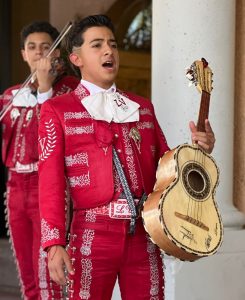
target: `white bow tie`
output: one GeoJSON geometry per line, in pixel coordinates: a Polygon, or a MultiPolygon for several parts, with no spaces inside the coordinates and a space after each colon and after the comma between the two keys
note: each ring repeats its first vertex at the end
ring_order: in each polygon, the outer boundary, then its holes
{"type": "Polygon", "coordinates": [[[112,93],[104,92],[99,93],[83,98],[82,103],[93,118],[97,120],[103,120],[109,123],[113,121],[117,123],[134,122],[139,120],[139,109],[140,105],[123,96],[117,92],[112,93]]]}
{"type": "Polygon", "coordinates": [[[31,89],[28,87],[24,88],[21,88],[20,92],[18,89],[12,90],[12,93],[14,97],[13,100],[13,105],[19,107],[34,107],[37,103],[37,98],[32,94],[31,93],[31,89]],[[17,93],[18,91],[18,95],[17,93]]]}

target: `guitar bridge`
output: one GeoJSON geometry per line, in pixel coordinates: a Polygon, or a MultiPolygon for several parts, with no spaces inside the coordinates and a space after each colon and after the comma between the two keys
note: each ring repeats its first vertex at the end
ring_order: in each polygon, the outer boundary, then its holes
{"type": "Polygon", "coordinates": [[[192,224],[206,231],[209,231],[209,227],[208,227],[203,223],[202,222],[191,217],[186,215],[180,214],[182,213],[175,212],[175,216],[192,224]]]}

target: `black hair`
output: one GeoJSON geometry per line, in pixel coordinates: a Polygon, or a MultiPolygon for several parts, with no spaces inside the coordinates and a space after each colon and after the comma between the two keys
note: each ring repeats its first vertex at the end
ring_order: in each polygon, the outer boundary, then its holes
{"type": "Polygon", "coordinates": [[[59,34],[58,30],[49,23],[50,22],[44,21],[35,21],[22,28],[20,35],[21,49],[24,49],[25,42],[28,36],[33,33],[45,33],[49,34],[52,40],[55,41],[59,34]]]}
{"type": "Polygon", "coordinates": [[[114,26],[111,20],[108,16],[104,15],[91,15],[79,21],[74,23],[73,26],[70,31],[67,35],[65,42],[65,46],[68,53],[72,53],[73,47],[79,47],[83,44],[84,40],[83,37],[83,33],[88,29],[92,27],[106,27],[110,29],[115,36],[115,31],[114,26]]]}

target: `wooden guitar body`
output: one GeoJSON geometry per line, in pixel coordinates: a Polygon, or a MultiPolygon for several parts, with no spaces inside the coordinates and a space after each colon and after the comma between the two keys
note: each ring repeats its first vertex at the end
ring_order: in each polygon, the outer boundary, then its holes
{"type": "Polygon", "coordinates": [[[145,228],[154,243],[158,245],[161,250],[182,260],[194,261],[202,257],[214,254],[220,246],[223,235],[223,227],[219,213],[214,199],[215,189],[218,183],[219,176],[219,172],[213,158],[198,147],[184,144],[168,152],[160,159],[156,176],[157,180],[153,191],[148,197],[144,205],[142,213],[145,228]]]}

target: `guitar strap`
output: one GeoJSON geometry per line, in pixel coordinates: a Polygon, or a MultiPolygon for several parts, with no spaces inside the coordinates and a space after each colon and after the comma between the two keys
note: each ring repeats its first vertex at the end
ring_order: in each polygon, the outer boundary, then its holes
{"type": "Polygon", "coordinates": [[[130,190],[126,177],[121,164],[120,160],[116,151],[114,147],[112,148],[113,152],[113,161],[120,179],[123,189],[127,201],[131,212],[131,216],[129,233],[133,235],[135,232],[136,219],[138,215],[136,209],[134,199],[130,190]]]}

